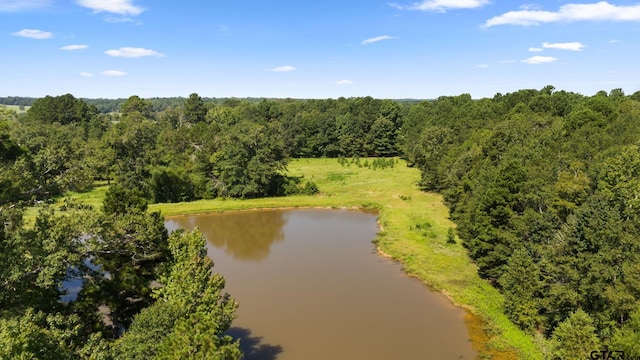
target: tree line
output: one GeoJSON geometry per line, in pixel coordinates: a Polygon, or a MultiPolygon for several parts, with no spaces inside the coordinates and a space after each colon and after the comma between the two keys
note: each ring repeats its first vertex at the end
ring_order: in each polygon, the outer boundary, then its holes
{"type": "Polygon", "coordinates": [[[293,157],[394,156],[399,154],[397,137],[402,124],[403,107],[394,101],[367,98],[299,101],[261,101],[257,103],[228,101],[221,105],[208,104],[196,94],[192,94],[181,107],[172,107],[156,112],[149,101],[133,95],[121,105],[118,114],[102,114],[93,106],[68,94],[63,96],[42,98],[33,102],[26,114],[19,116],[4,109],[3,134],[7,148],[0,180],[6,190],[0,196],[0,202],[44,200],[68,191],[85,191],[91,188],[95,180],[114,181],[115,186],[138,190],[141,196],[152,202],[175,202],[218,197],[255,197],[291,194],[304,191],[304,179],[287,178],[283,175],[288,159],[293,157]]]}
{"type": "MultiPolygon", "coordinates": [[[[101,98],[81,98],[87,105],[94,106],[101,113],[118,113],[122,105],[128,99],[124,98],[113,99],[101,98]]],[[[182,97],[154,97],[145,99],[145,100],[150,103],[154,111],[162,111],[172,107],[182,107],[188,98],[182,97]]],[[[240,102],[245,102],[253,104],[263,101],[279,101],[282,99],[260,98],[219,98],[201,97],[205,104],[218,105],[226,105],[231,106],[240,102]]],[[[39,98],[14,96],[8,96],[6,97],[0,97],[0,105],[12,105],[24,107],[32,106],[30,105],[39,98]]],[[[403,104],[414,104],[420,102],[420,100],[412,99],[397,99],[396,102],[403,104]]],[[[289,101],[304,101],[309,99],[300,99],[296,100],[290,99],[285,99],[289,101]]]]}

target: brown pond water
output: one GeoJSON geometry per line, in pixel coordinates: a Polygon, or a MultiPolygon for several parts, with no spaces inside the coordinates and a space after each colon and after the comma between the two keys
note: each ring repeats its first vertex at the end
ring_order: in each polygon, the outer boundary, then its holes
{"type": "Polygon", "coordinates": [[[375,215],[358,211],[305,209],[256,211],[195,215],[170,218],[165,223],[169,230],[199,228],[208,240],[208,253],[215,263],[215,270],[226,278],[226,291],[239,302],[238,317],[228,333],[240,339],[246,359],[312,360],[317,359],[474,359],[476,354],[471,345],[462,309],[455,307],[441,294],[431,291],[419,281],[404,274],[398,264],[377,254],[372,242],[378,229],[375,215]]]}

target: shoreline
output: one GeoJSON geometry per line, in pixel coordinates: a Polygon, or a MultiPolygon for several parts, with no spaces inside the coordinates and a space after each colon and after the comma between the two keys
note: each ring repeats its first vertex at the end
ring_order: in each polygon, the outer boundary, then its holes
{"type": "MultiPolygon", "coordinates": [[[[410,278],[416,279],[430,291],[437,293],[443,296],[455,307],[464,312],[464,321],[472,347],[476,352],[476,358],[479,359],[488,354],[493,358],[506,359],[517,359],[516,353],[506,352],[497,353],[486,347],[491,338],[486,331],[488,324],[477,312],[473,306],[456,301],[455,297],[445,289],[438,289],[432,286],[427,280],[420,277],[407,271],[404,263],[384,251],[374,237],[371,241],[375,248],[377,255],[390,260],[398,264],[404,274],[410,278]]],[[[313,209],[324,210],[343,210],[375,213],[378,230],[377,234],[384,233],[385,229],[380,220],[380,214],[384,209],[377,209],[365,208],[357,206],[285,206],[281,207],[258,207],[238,209],[233,209],[175,214],[169,216],[165,216],[165,219],[177,218],[198,215],[247,212],[254,211],[272,211],[313,209]]]]}
{"type": "Polygon", "coordinates": [[[353,206],[351,207],[344,206],[340,207],[328,206],[285,206],[283,207],[261,207],[238,209],[221,210],[213,211],[193,212],[176,214],[165,216],[165,219],[167,219],[197,215],[217,214],[226,213],[236,213],[240,212],[261,211],[295,210],[302,209],[338,210],[361,211],[366,212],[370,210],[353,206]]]}
{"type": "MultiPolygon", "coordinates": [[[[379,256],[389,259],[400,265],[401,269],[406,276],[416,279],[428,288],[428,290],[438,293],[445,297],[453,306],[464,311],[464,321],[467,328],[469,339],[473,348],[476,352],[476,358],[481,359],[483,354],[489,354],[493,357],[492,351],[485,346],[490,339],[486,330],[487,324],[471,305],[460,303],[456,301],[452,294],[444,289],[436,289],[423,279],[406,271],[404,264],[386,252],[377,244],[375,244],[376,251],[379,256]]],[[[385,230],[382,225],[378,220],[378,226],[381,232],[385,230]]],[[[510,354],[514,359],[518,359],[515,354],[510,354]]]]}

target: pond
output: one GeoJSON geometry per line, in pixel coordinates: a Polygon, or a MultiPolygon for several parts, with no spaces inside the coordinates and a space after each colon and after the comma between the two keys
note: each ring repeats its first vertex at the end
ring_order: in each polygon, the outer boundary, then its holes
{"type": "Polygon", "coordinates": [[[372,243],[378,230],[376,214],[346,210],[297,209],[233,212],[229,213],[193,215],[166,219],[168,230],[199,228],[207,239],[209,255],[215,263],[215,270],[226,278],[226,291],[239,302],[238,316],[228,333],[240,339],[246,359],[309,359],[475,359],[476,353],[472,348],[464,318],[466,312],[454,306],[441,294],[430,290],[419,281],[404,274],[398,264],[377,254],[372,243]]]}

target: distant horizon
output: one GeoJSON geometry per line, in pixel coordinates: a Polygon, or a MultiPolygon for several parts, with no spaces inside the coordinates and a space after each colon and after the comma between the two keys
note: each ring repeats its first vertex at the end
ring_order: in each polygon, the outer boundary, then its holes
{"type": "Polygon", "coordinates": [[[455,0],[339,1],[305,2],[286,0],[273,2],[253,1],[240,2],[228,1],[200,2],[188,5],[171,1],[131,0],[0,0],[0,45],[3,49],[3,74],[0,83],[0,95],[34,97],[55,96],[70,93],[81,98],[126,98],[134,94],[144,98],[185,96],[194,92],[208,98],[277,98],[320,99],[369,96],[380,99],[430,99],[469,93],[475,100],[525,89],[540,89],[549,84],[566,91],[587,95],[618,88],[629,94],[640,90],[640,3],[620,0],[538,0],[534,6],[528,1],[455,0]]]}
{"type": "MultiPolygon", "coordinates": [[[[246,100],[250,99],[279,100],[297,100],[301,101],[308,100],[337,100],[341,98],[357,98],[370,97],[381,100],[408,101],[426,101],[435,100],[441,97],[454,97],[469,94],[473,100],[478,100],[487,98],[491,98],[499,94],[503,95],[524,90],[533,90],[540,91],[543,87],[535,89],[533,88],[522,88],[512,91],[496,93],[490,96],[479,97],[475,97],[471,94],[467,92],[451,95],[440,95],[429,98],[421,98],[411,97],[395,98],[377,97],[369,95],[355,96],[323,97],[310,98],[296,97],[279,97],[257,96],[206,96],[195,91],[185,95],[169,96],[142,96],[138,94],[133,94],[122,97],[92,97],[78,96],[74,93],[48,94],[42,96],[0,95],[0,99],[9,98],[25,98],[36,99],[43,98],[47,96],[60,96],[70,94],[79,99],[98,100],[125,100],[132,96],[138,96],[143,99],[187,99],[190,94],[195,93],[205,100],[210,99],[231,99],[246,100]]],[[[622,89],[616,87],[608,89],[604,88],[596,91],[591,94],[587,94],[576,91],[571,91],[564,89],[554,88],[554,92],[564,91],[570,93],[574,93],[589,97],[594,96],[600,91],[604,91],[608,94],[615,89],[622,89]]],[[[623,89],[625,96],[629,96],[639,92],[639,90],[628,92],[623,89]]]]}
{"type": "MultiPolygon", "coordinates": [[[[134,94],[124,97],[111,98],[107,97],[79,97],[72,93],[67,93],[63,94],[57,94],[55,95],[49,94],[42,96],[26,96],[14,95],[0,96],[0,99],[11,98],[20,98],[37,99],[49,96],[55,97],[70,94],[79,99],[100,100],[125,100],[132,96],[138,96],[143,99],[187,99],[190,94],[177,96],[156,96],[144,97],[134,94]]],[[[331,99],[336,100],[340,98],[354,98],[369,97],[368,95],[362,96],[358,96],[327,98],[302,98],[282,97],[246,96],[248,97],[227,96],[213,97],[197,94],[203,99],[239,99],[237,100],[252,99],[279,100],[324,100],[331,99]]],[[[372,98],[381,100],[414,101],[433,100],[437,98],[424,99],[420,98],[377,98],[371,96],[372,98]]]]}

